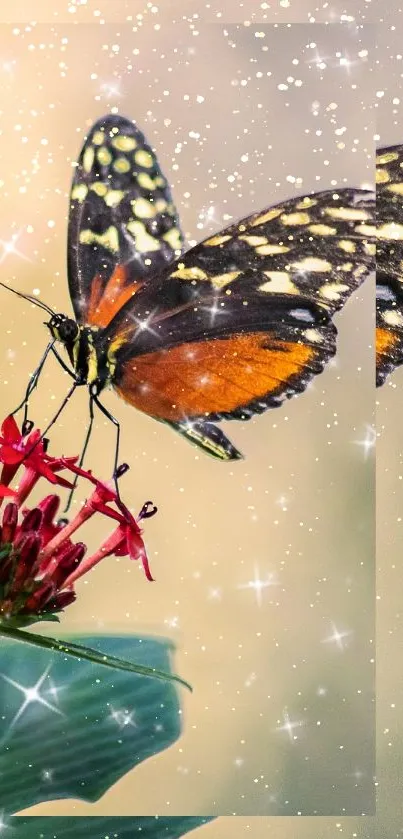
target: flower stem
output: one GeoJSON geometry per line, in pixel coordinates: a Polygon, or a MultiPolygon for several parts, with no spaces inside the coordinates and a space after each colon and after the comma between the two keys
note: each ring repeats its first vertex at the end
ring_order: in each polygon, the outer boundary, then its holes
{"type": "Polygon", "coordinates": [[[124,660],[69,641],[63,641],[45,636],[30,633],[0,622],[0,636],[6,637],[19,641],[74,657],[112,668],[126,671],[141,675],[178,683],[192,691],[191,685],[177,675],[164,672],[154,668],[147,667],[124,660]]]}

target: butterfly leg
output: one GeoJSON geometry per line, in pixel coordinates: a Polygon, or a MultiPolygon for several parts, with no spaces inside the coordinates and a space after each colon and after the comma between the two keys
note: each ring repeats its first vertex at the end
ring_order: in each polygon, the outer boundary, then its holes
{"type": "Polygon", "coordinates": [[[94,402],[106,418],[111,422],[112,422],[116,429],[116,438],[114,462],[113,477],[117,496],[120,502],[121,501],[118,483],[118,465],[120,442],[120,423],[105,407],[99,400],[97,396],[93,393],[92,397],[94,402]]]}
{"type": "MultiPolygon", "coordinates": [[[[90,395],[89,404],[89,422],[85,438],[78,466],[80,469],[83,465],[86,453],[90,439],[92,431],[94,417],[94,413],[93,406],[94,399],[92,395],[90,395]]],[[[70,507],[75,490],[77,485],[78,479],[78,475],[76,475],[74,479],[73,485],[69,493],[66,505],[63,512],[67,513],[70,507]]]]}
{"type": "Polygon", "coordinates": [[[15,415],[24,406],[24,413],[23,426],[25,423],[26,425],[29,399],[32,393],[36,387],[47,357],[49,353],[53,348],[54,341],[51,341],[47,346],[43,355],[37,367],[31,375],[29,379],[26,391],[23,399],[16,408],[12,411],[11,416],[15,415]]]}
{"type": "Polygon", "coordinates": [[[67,394],[56,413],[52,419],[33,446],[25,453],[25,458],[29,456],[36,447],[46,436],[51,427],[55,424],[58,418],[66,406],[78,385],[76,379],[67,394]]]}

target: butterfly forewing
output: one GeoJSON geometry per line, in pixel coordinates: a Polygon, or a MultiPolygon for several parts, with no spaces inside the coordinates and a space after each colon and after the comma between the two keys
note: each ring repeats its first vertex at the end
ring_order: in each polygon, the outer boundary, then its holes
{"type": "Polygon", "coordinates": [[[377,229],[376,278],[376,360],[377,386],[382,385],[388,374],[403,362],[403,145],[380,149],[377,153],[376,170],[377,191],[376,196],[377,229]]]}
{"type": "Polygon", "coordinates": [[[175,263],[168,276],[192,286],[196,295],[205,296],[216,295],[224,297],[228,292],[252,294],[256,292],[269,295],[283,294],[292,295],[297,299],[302,296],[323,306],[332,313],[343,306],[346,300],[374,267],[374,197],[372,192],[365,190],[340,189],[294,198],[250,216],[203,241],[175,263]]]}
{"type": "Polygon", "coordinates": [[[81,151],[72,184],[68,236],[68,272],[70,293],[76,318],[80,322],[104,327],[144,281],[157,274],[180,253],[183,247],[183,239],[170,190],[153,151],[136,125],[122,116],[110,115],[99,120],[91,129],[81,151]]]}
{"type": "Polygon", "coordinates": [[[253,215],[209,238],[177,259],[162,276],[140,290],[115,317],[106,332],[109,345],[117,360],[114,384],[119,393],[132,404],[158,418],[174,422],[196,419],[247,418],[255,413],[280,404],[283,400],[304,389],[335,352],[335,329],[330,318],[374,267],[373,195],[365,190],[335,190],[291,200],[253,215]]]}

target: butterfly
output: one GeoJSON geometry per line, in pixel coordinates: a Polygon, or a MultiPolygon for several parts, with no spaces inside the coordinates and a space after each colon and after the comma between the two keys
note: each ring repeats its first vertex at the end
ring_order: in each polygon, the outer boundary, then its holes
{"type": "Polygon", "coordinates": [[[212,456],[224,461],[243,457],[215,422],[225,419],[246,420],[301,392],[335,353],[336,329],[331,319],[373,268],[373,194],[367,190],[339,188],[291,199],[248,216],[187,250],[171,192],[154,152],[135,123],[119,115],[107,115],[93,125],[82,147],[72,182],[68,229],[68,283],[75,318],[53,313],[48,323],[53,342],[62,342],[70,360],[75,385],[87,385],[92,403],[107,413],[98,396],[109,385],[131,406],[168,425],[212,456]]]}
{"type": "Polygon", "coordinates": [[[377,152],[376,163],[376,205],[377,227],[376,263],[376,362],[377,386],[382,385],[388,375],[399,365],[403,363],[403,144],[382,149],[377,152]]]}

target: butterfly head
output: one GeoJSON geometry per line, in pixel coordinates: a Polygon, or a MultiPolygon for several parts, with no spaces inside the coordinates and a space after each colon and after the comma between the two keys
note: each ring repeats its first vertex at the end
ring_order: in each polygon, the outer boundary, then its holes
{"type": "Polygon", "coordinates": [[[72,319],[61,313],[58,313],[53,315],[46,324],[51,332],[52,337],[67,346],[74,344],[79,332],[79,327],[75,320],[72,319]]]}

